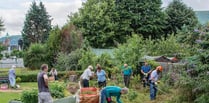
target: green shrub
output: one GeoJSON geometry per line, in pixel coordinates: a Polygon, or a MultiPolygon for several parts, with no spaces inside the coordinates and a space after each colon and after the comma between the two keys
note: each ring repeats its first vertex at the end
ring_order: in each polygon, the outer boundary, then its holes
{"type": "Polygon", "coordinates": [[[46,58],[47,57],[45,45],[41,44],[32,44],[26,52],[25,52],[24,56],[23,60],[24,58],[24,65],[29,68],[33,70],[37,69],[41,68],[40,67],[43,63],[47,63],[46,58]]]}
{"type": "Polygon", "coordinates": [[[78,62],[81,58],[81,50],[79,49],[75,50],[77,51],[73,51],[69,54],[61,53],[58,54],[57,62],[55,66],[55,68],[56,68],[61,71],[68,70],[76,70],[81,69],[79,65],[78,66],[78,62]]]}
{"type": "Polygon", "coordinates": [[[17,77],[16,80],[17,83],[20,83],[21,82],[21,78],[19,77],[17,77]]]}
{"type": "Polygon", "coordinates": [[[97,60],[96,54],[93,53],[92,50],[89,49],[85,51],[83,49],[82,54],[82,56],[80,60],[79,61],[79,65],[81,66],[82,70],[85,69],[90,65],[94,66],[95,64],[96,66],[96,58],[97,60]]]}
{"type": "Polygon", "coordinates": [[[21,77],[21,82],[37,82],[37,73],[29,73],[25,74],[21,74],[17,75],[20,79],[21,77]]]}
{"type": "Polygon", "coordinates": [[[148,60],[147,63],[148,61],[148,65],[149,63],[152,68],[153,69],[154,69],[158,66],[160,65],[160,64],[153,60],[148,60]]]}
{"type": "Polygon", "coordinates": [[[21,97],[21,101],[24,103],[38,103],[38,90],[36,89],[31,89],[33,90],[23,91],[21,97]]]}
{"type": "Polygon", "coordinates": [[[121,67],[122,64],[126,63],[132,67],[136,67],[135,65],[139,63],[141,57],[144,56],[145,51],[144,48],[144,42],[142,38],[143,37],[141,37],[137,35],[133,35],[132,38],[128,39],[127,42],[127,43],[120,45],[119,46],[116,50],[115,48],[114,55],[115,61],[114,63],[119,65],[121,67]]]}
{"type": "Polygon", "coordinates": [[[66,84],[62,83],[58,82],[60,83],[56,82],[53,82],[55,83],[51,83],[49,89],[50,87],[50,91],[53,98],[63,98],[64,96],[64,90],[66,86],[66,84]]]}

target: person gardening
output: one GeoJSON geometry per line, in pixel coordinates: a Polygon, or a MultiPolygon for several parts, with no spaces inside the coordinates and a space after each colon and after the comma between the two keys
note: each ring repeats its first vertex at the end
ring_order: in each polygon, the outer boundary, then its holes
{"type": "Polygon", "coordinates": [[[129,87],[130,82],[130,78],[132,74],[132,70],[131,67],[128,66],[128,64],[124,64],[124,66],[122,68],[122,74],[124,79],[124,83],[127,88],[129,87]]]}
{"type": "Polygon", "coordinates": [[[96,76],[97,74],[97,79],[99,88],[105,87],[106,85],[106,73],[102,68],[99,63],[98,65],[97,63],[97,67],[96,70],[97,68],[96,76]]]}
{"type": "Polygon", "coordinates": [[[145,62],[144,64],[145,65],[141,67],[141,73],[143,74],[142,79],[143,77],[143,87],[147,87],[145,86],[148,85],[148,82],[151,71],[151,66],[147,64],[149,63],[145,62]]]}
{"type": "Polygon", "coordinates": [[[86,68],[81,76],[82,81],[84,89],[85,87],[89,87],[89,82],[90,78],[92,78],[94,76],[92,72],[93,68],[90,64],[87,69],[86,68]]]}
{"type": "Polygon", "coordinates": [[[151,100],[155,100],[156,98],[157,89],[157,85],[159,77],[160,72],[162,72],[163,68],[162,66],[158,66],[154,71],[153,70],[150,76],[150,98],[151,100]]]}
{"type": "Polygon", "coordinates": [[[111,96],[115,96],[116,98],[117,103],[122,103],[120,99],[120,98],[122,94],[127,94],[128,92],[128,88],[124,87],[126,88],[122,88],[115,86],[107,86],[101,90],[101,102],[99,103],[106,103],[107,100],[107,103],[111,103],[112,101],[111,96]]]}

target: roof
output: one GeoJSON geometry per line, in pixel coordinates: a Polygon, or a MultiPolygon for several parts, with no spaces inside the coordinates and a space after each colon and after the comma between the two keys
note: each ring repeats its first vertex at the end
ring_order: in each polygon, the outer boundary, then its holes
{"type": "Polygon", "coordinates": [[[170,62],[175,63],[180,61],[176,58],[174,57],[158,56],[145,56],[141,59],[144,60],[153,60],[159,62],[170,62]]]}
{"type": "Polygon", "coordinates": [[[205,23],[209,22],[209,11],[195,11],[196,17],[197,15],[198,21],[202,24],[207,24],[205,23]]]}

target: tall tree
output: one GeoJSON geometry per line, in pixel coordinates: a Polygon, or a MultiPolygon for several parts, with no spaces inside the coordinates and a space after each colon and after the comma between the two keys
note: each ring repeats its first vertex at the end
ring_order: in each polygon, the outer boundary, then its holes
{"type": "Polygon", "coordinates": [[[176,34],[178,29],[180,29],[180,31],[183,25],[187,26],[192,29],[197,25],[198,21],[196,16],[195,13],[191,7],[189,7],[180,0],[173,0],[168,6],[165,10],[165,12],[166,12],[168,16],[167,21],[167,25],[166,32],[170,34],[172,33],[176,34]]]}
{"type": "Polygon", "coordinates": [[[36,43],[45,43],[48,37],[49,33],[51,29],[51,22],[50,17],[47,12],[42,2],[40,2],[38,6],[36,3],[37,2],[32,2],[32,4],[27,14],[26,13],[26,18],[24,22],[24,26],[22,31],[23,41],[23,48],[26,49],[31,45],[29,44],[36,43]]]}
{"type": "Polygon", "coordinates": [[[132,28],[134,33],[138,34],[142,34],[144,38],[148,38],[150,35],[153,39],[160,38],[161,35],[163,35],[163,29],[164,31],[166,20],[165,22],[166,16],[164,12],[163,12],[161,7],[162,1],[160,0],[116,0],[116,5],[117,11],[120,16],[121,21],[125,21],[129,20],[131,21],[129,26],[132,28]]]}
{"type": "Polygon", "coordinates": [[[82,43],[83,39],[81,32],[72,24],[70,23],[68,24],[67,24],[62,28],[61,33],[61,38],[60,49],[62,52],[67,54],[79,48],[81,48],[82,43]]]}
{"type": "Polygon", "coordinates": [[[4,25],[4,23],[1,17],[0,20],[0,34],[2,30],[3,32],[5,30],[4,25]]]}
{"type": "Polygon", "coordinates": [[[150,36],[153,38],[157,38],[161,36],[165,27],[165,21],[166,15],[162,12],[161,5],[161,0],[126,0],[88,0],[79,11],[79,13],[73,15],[70,19],[73,23],[75,25],[79,28],[80,28],[84,37],[87,37],[88,41],[89,41],[91,46],[96,47],[107,47],[116,46],[116,44],[126,42],[131,35],[133,33],[142,34],[146,39],[150,36]]]}
{"type": "MultiPolygon", "coordinates": [[[[72,21],[74,25],[81,29],[83,35],[89,42],[91,46],[96,47],[110,47],[116,44],[113,42],[118,42],[123,41],[125,40],[125,36],[124,35],[122,35],[126,33],[121,34],[122,29],[121,30],[118,30],[119,26],[118,22],[113,21],[118,18],[119,18],[117,14],[116,13],[115,4],[114,0],[88,0],[79,11],[79,13],[74,14],[71,18],[70,16],[70,21],[72,21]],[[121,31],[119,32],[115,32],[117,31],[121,31]]],[[[119,24],[125,29],[127,27],[122,24],[119,24]]]]}
{"type": "Polygon", "coordinates": [[[60,47],[61,41],[61,31],[58,26],[55,26],[50,32],[50,34],[48,39],[46,43],[47,53],[47,58],[49,66],[55,66],[53,65],[57,62],[56,61],[58,54],[60,51],[61,45],[60,47]]]}

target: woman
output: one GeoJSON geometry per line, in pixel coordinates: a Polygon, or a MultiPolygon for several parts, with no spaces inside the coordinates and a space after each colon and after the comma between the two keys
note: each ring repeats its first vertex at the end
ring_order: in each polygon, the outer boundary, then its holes
{"type": "Polygon", "coordinates": [[[98,84],[99,88],[107,86],[106,85],[106,72],[101,68],[100,64],[97,64],[97,70],[96,74],[98,79],[96,80],[98,80],[98,84]]]}
{"type": "Polygon", "coordinates": [[[49,74],[53,76],[55,80],[58,80],[57,75],[57,70],[54,68],[52,68],[49,74]]]}

